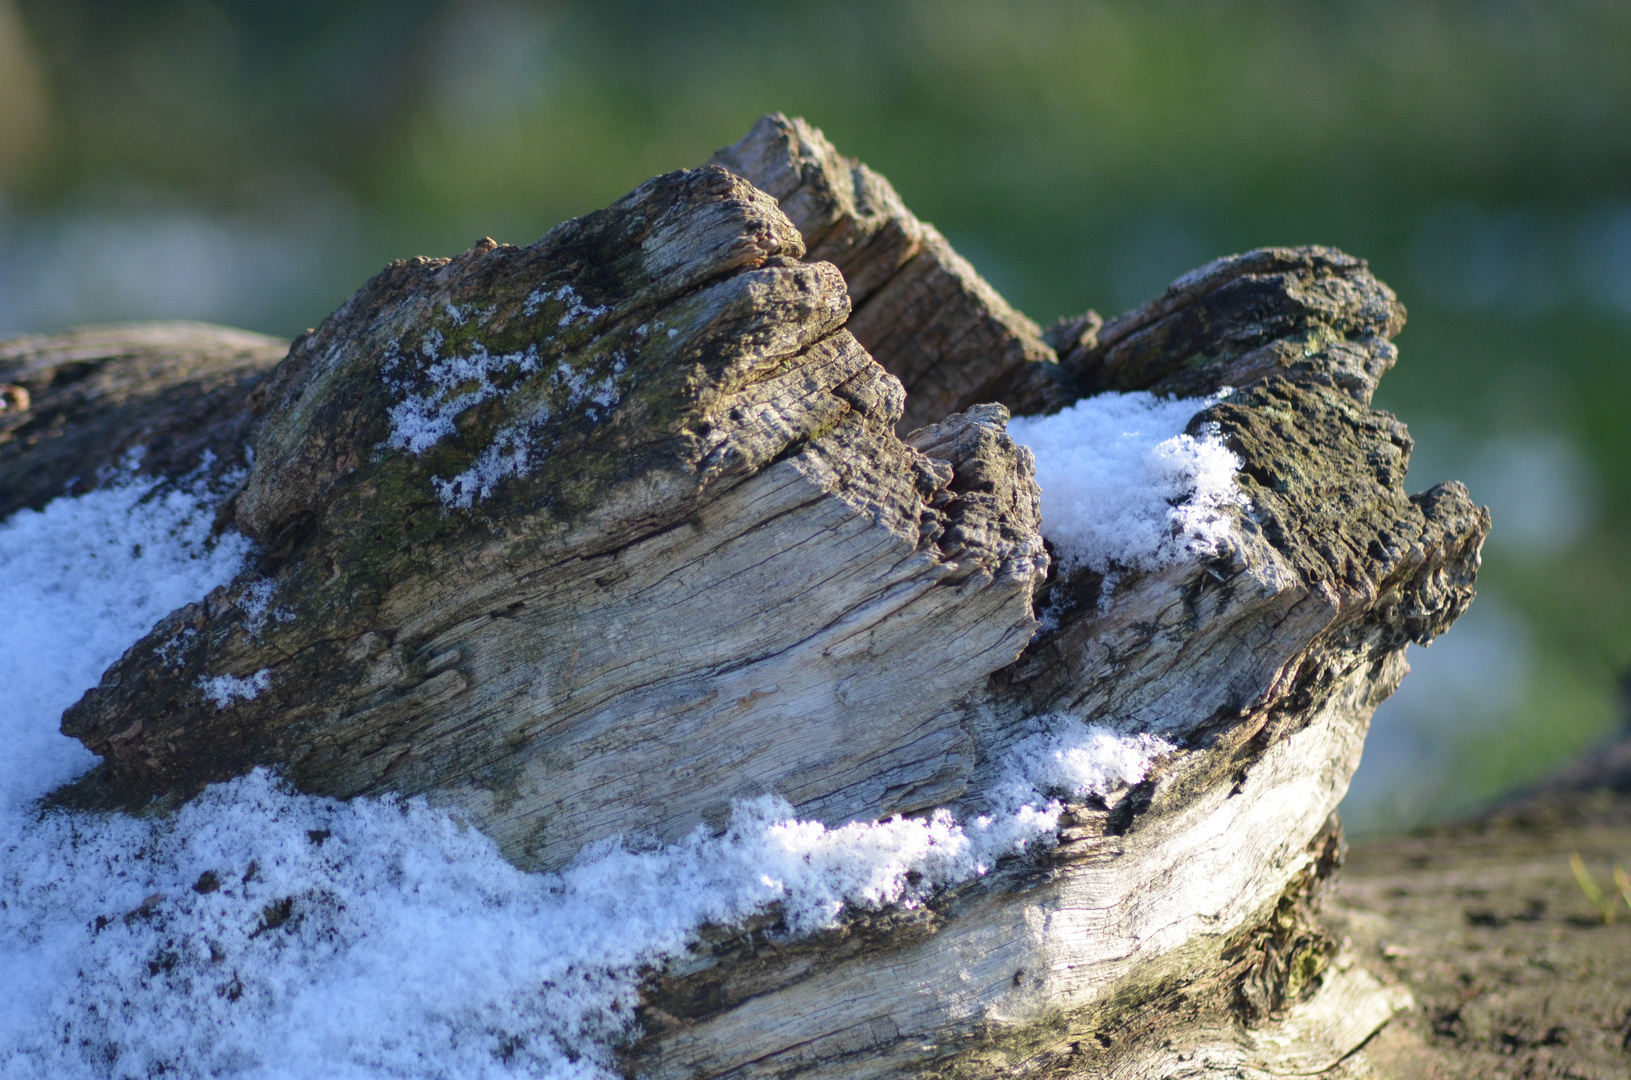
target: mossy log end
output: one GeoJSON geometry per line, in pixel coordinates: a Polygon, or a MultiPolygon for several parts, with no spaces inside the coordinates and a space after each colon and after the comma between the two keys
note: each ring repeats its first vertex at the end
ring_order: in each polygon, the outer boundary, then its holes
{"type": "Polygon", "coordinates": [[[278,361],[273,343],[222,328],[126,327],[0,345],[0,381],[27,391],[0,419],[0,468],[10,509],[92,483],[138,443],[154,476],[237,485],[220,519],[259,542],[250,572],[159,622],[62,720],[104,763],[53,798],[69,805],[162,812],[214,782],[269,764],[309,793],[421,793],[480,827],[521,867],[558,868],[590,842],[631,831],[667,841],[722,822],[733,799],[774,792],[828,825],[939,808],[973,816],[1028,717],[1051,712],[1160,730],[1180,745],[1142,782],[1068,808],[1058,842],[908,909],[854,913],[841,927],[791,942],[771,925],[713,927],[685,959],[649,976],[627,1071],[643,1076],[1307,1075],[1334,1067],[1400,1007],[1312,918],[1343,849],[1333,812],[1357,763],[1371,712],[1404,675],[1403,647],[1441,633],[1469,604],[1488,517],[1455,482],[1408,494],[1409,438],[1400,422],[1369,407],[1405,312],[1362,261],[1327,248],[1267,249],[1211,263],[1109,324],[1090,312],[1043,330],[1008,305],[889,185],[801,121],[771,115],[706,167],[666,175],[523,248],[484,241],[459,257],[394,262],[278,361]],[[1117,576],[1057,566],[1042,536],[1034,458],[1005,431],[1009,415],[1049,412],[1106,389],[1198,396],[1190,433],[1217,432],[1243,462],[1230,537],[1215,554],[1117,576]],[[117,408],[61,396],[71,377],[120,385],[117,408]],[[261,677],[265,692],[223,702],[204,688],[213,676],[261,677]],[[26,411],[58,400],[62,434],[26,441],[26,411]]]}

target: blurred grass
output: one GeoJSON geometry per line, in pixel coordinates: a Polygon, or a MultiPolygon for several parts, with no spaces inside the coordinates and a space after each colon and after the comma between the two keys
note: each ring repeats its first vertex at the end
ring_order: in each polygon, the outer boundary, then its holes
{"type": "MultiPolygon", "coordinates": [[[[26,225],[157,205],[278,231],[305,214],[318,225],[290,234],[319,251],[295,289],[215,316],[286,335],[314,323],[387,259],[458,251],[485,234],[524,244],[564,218],[601,206],[652,174],[698,163],[769,110],[803,115],[891,179],[917,213],[937,223],[1010,299],[1042,322],[1092,305],[1109,314],[1154,295],[1168,279],[1216,255],[1267,244],[1327,242],[1366,256],[1412,309],[1398,366],[1378,398],[1419,429],[1458,432],[1434,459],[1462,460],[1507,435],[1561,435],[1590,473],[1583,530],[1548,550],[1491,547],[1484,583],[1532,627],[1534,676],[1519,699],[1474,725],[1444,723],[1440,788],[1425,812],[1445,813],[1526,781],[1615,725],[1617,683],[1631,663],[1631,224],[1631,159],[1631,5],[1618,0],[1534,3],[1427,0],[1137,2],[603,3],[121,0],[0,0],[0,136],[0,172],[9,219],[26,225]]],[[[97,318],[95,297],[62,310],[97,318]]]]}

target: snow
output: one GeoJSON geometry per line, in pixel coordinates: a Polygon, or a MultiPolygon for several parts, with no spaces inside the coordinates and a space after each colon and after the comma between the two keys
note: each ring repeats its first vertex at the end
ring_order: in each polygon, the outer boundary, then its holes
{"type": "Polygon", "coordinates": [[[569,284],[563,284],[553,291],[543,288],[535,290],[526,298],[523,309],[525,315],[534,315],[539,307],[552,300],[562,302],[564,310],[557,323],[558,327],[565,328],[581,318],[593,320],[603,316],[610,310],[610,306],[593,306],[586,303],[569,284]]]}
{"type": "MultiPolygon", "coordinates": [[[[524,874],[503,860],[489,840],[420,800],[359,798],[345,803],[293,793],[264,770],[212,787],[174,814],[149,819],[40,811],[30,802],[81,771],[94,759],[56,731],[58,714],[160,616],[228,581],[245,566],[250,547],[236,535],[209,542],[214,497],[198,489],[161,493],[149,482],[132,482],[18,514],[0,526],[0,673],[9,688],[0,712],[0,962],[0,1077],[63,1080],[98,1077],[612,1077],[614,1044],[631,1034],[639,972],[682,954],[704,923],[733,923],[780,903],[788,934],[809,934],[856,908],[919,904],[933,889],[984,874],[1001,856],[1051,841],[1064,798],[1100,794],[1140,778],[1170,744],[1057,717],[1036,718],[988,799],[989,813],[960,824],[950,812],[833,827],[797,819],[788,803],[772,794],[738,803],[723,834],[703,830],[662,846],[632,838],[597,844],[556,874],[524,874]]],[[[242,689],[264,690],[269,672],[216,677],[223,707],[242,689]]],[[[250,603],[270,604],[270,591],[249,586],[250,603]]]]}
{"type": "Polygon", "coordinates": [[[231,580],[250,549],[247,540],[233,534],[212,545],[213,508],[205,492],[192,486],[157,493],[154,482],[130,480],[70,499],[57,499],[40,511],[22,510],[0,524],[0,684],[6,689],[0,703],[0,804],[41,794],[68,780],[96,760],[76,742],[57,732],[59,714],[99,681],[103,671],[164,615],[231,580]]]}
{"type": "MultiPolygon", "coordinates": [[[[402,397],[389,410],[391,429],[383,447],[421,455],[456,430],[455,421],[464,412],[500,395],[542,367],[536,345],[514,353],[493,354],[480,342],[471,342],[466,355],[441,356],[446,340],[434,331],[420,343],[418,362],[400,352],[392,352],[382,368],[387,383],[402,397]]],[[[500,428],[470,467],[451,477],[435,477],[431,480],[445,509],[470,508],[477,500],[487,498],[504,478],[523,475],[547,457],[550,447],[537,440],[538,433],[556,413],[578,409],[590,422],[599,422],[622,398],[620,378],[627,369],[628,357],[619,351],[608,356],[594,355],[584,371],[563,358],[548,375],[554,408],[542,401],[533,405],[528,420],[500,428]]],[[[567,285],[550,294],[534,293],[527,303],[553,298],[570,302],[561,326],[581,317],[598,317],[608,309],[584,306],[567,285]]]]}
{"type": "Polygon", "coordinates": [[[1006,753],[996,780],[985,794],[990,812],[972,820],[981,858],[980,872],[998,856],[1050,839],[1058,827],[1064,799],[1077,801],[1141,781],[1155,761],[1178,748],[1156,734],[1120,732],[1104,725],[1086,723],[1067,714],[1049,714],[1027,720],[1029,732],[1006,753]]]}
{"type": "Polygon", "coordinates": [[[251,700],[270,687],[271,669],[262,669],[250,676],[240,677],[228,675],[219,675],[199,680],[198,685],[219,711],[240,700],[251,700]]]}
{"type": "Polygon", "coordinates": [[[264,625],[272,598],[275,594],[276,584],[274,580],[269,578],[257,578],[244,585],[238,604],[249,618],[249,624],[253,627],[264,625]]]}
{"type": "Polygon", "coordinates": [[[525,474],[531,460],[525,427],[507,427],[500,430],[469,468],[449,478],[436,477],[431,480],[444,507],[450,509],[471,507],[476,500],[487,498],[504,478],[525,474]]]}
{"type": "Polygon", "coordinates": [[[1103,725],[1089,724],[1068,715],[1056,714],[1031,721],[1035,730],[1012,748],[1007,756],[1005,778],[997,783],[997,800],[1011,807],[1039,801],[1043,795],[1056,794],[1076,799],[1105,793],[1143,779],[1154,759],[1177,749],[1172,743],[1152,734],[1119,732],[1103,725]]]}
{"type": "Polygon", "coordinates": [[[270,606],[276,591],[276,582],[269,578],[257,578],[250,580],[241,587],[235,604],[248,616],[244,627],[258,639],[269,618],[281,623],[292,622],[296,614],[290,609],[281,607],[275,609],[270,606]]]}
{"type": "Polygon", "coordinates": [[[419,455],[455,431],[454,422],[461,413],[500,394],[500,388],[491,380],[500,373],[516,376],[534,371],[539,363],[535,345],[521,352],[493,355],[479,342],[472,343],[468,356],[439,356],[444,340],[440,334],[432,331],[420,344],[420,354],[427,363],[413,371],[414,382],[428,385],[416,393],[401,370],[409,361],[398,352],[385,361],[383,372],[388,382],[405,395],[390,411],[391,432],[386,445],[419,455]]]}
{"type": "Polygon", "coordinates": [[[1041,497],[1042,529],[1066,570],[1084,566],[1113,577],[1121,570],[1152,569],[1189,557],[1216,555],[1234,527],[1231,510],[1250,506],[1234,480],[1241,463],[1214,430],[1195,436],[1184,433],[1192,417],[1227,394],[1201,399],[1163,399],[1146,392],[1099,394],[1051,416],[1014,418],[1007,427],[1010,435],[1035,453],[1041,497]]]}
{"type": "MultiPolygon", "coordinates": [[[[448,509],[471,507],[476,500],[488,498],[504,478],[526,474],[547,456],[551,447],[538,438],[538,432],[556,412],[540,402],[527,421],[501,428],[469,468],[449,479],[437,477],[432,481],[441,502],[448,509]]],[[[607,373],[597,378],[562,359],[549,377],[562,411],[579,410],[592,422],[602,419],[622,399],[618,379],[627,368],[627,357],[619,352],[612,354],[607,373]]]]}

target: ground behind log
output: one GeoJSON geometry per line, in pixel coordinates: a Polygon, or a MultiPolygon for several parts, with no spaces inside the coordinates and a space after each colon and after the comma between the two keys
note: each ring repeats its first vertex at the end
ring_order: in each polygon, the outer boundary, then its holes
{"type": "Polygon", "coordinates": [[[1338,936],[1346,935],[1361,963],[1385,982],[1407,988],[1416,1001],[1350,1061],[1353,1075],[1417,1080],[1523,1077],[1620,1080],[1631,1074],[1631,913],[1621,901],[1615,922],[1604,924],[1576,881],[1568,857],[1577,851],[1602,888],[1612,896],[1611,867],[1631,860],[1631,740],[1602,751],[1555,783],[1465,823],[1354,844],[1324,920],[1338,936]]]}

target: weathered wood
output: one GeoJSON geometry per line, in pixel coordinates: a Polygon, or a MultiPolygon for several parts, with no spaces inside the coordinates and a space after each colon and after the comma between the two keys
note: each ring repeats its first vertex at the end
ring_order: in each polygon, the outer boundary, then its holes
{"type": "Polygon", "coordinates": [[[232,374],[243,409],[217,430],[253,447],[253,468],[223,518],[262,543],[252,572],[156,625],[63,719],[105,762],[57,798],[74,805],[163,807],[262,763],[314,793],[422,792],[487,831],[520,866],[558,867],[591,841],[631,830],[669,840],[722,821],[731,799],[774,791],[828,825],[949,806],[964,821],[986,811],[997,766],[1034,716],[1047,713],[1165,734],[1179,745],[1143,782],[1069,808],[1056,845],[934,894],[922,908],[853,913],[839,928],[796,939],[774,922],[712,928],[688,957],[647,980],[629,1071],[665,1076],[1307,1075],[1338,1063],[1401,1003],[1344,956],[1312,915],[1341,850],[1332,814],[1357,763],[1370,713],[1402,677],[1404,644],[1431,640],[1470,603],[1487,516],[1456,483],[1406,495],[1410,441],[1401,423],[1368,407],[1404,311],[1361,261],[1325,248],[1265,249],[1203,267],[1147,306],[1102,326],[1092,312],[1039,333],[906,209],[884,179],[839,155],[804,122],[769,116],[714,166],[667,175],[522,249],[486,241],[455,259],[393,263],[264,376],[232,374]],[[1150,569],[1059,568],[1045,551],[1032,454],[1007,434],[1008,409],[1057,410],[1086,392],[1144,389],[1200,396],[1189,431],[1218,433],[1239,457],[1244,495],[1220,549],[1150,569]],[[206,680],[264,674],[262,693],[221,699],[206,680]]]}
{"type": "Polygon", "coordinates": [[[1350,337],[1383,354],[1403,313],[1358,261],[1321,249],[1259,251],[1208,269],[1209,290],[1184,282],[1150,307],[1186,319],[1193,305],[1212,312],[1202,327],[1151,352],[1161,366],[1232,378],[1230,342],[1249,339],[1270,355],[1297,356],[1196,415],[1190,430],[1217,423],[1243,461],[1242,482],[1253,501],[1227,550],[1148,574],[1130,570],[1103,606],[1100,574],[1085,569],[1054,579],[1040,597],[1067,609],[1015,664],[994,676],[967,711],[979,762],[969,788],[979,792],[1025,715],[1062,709],[1090,720],[1128,722],[1183,736],[1185,745],[1141,787],[1080,808],[1046,872],[987,879],[932,906],[932,936],[848,957],[838,943],[823,943],[820,967],[786,951],[733,941],[685,975],[671,975],[651,994],[646,1039],[631,1053],[639,1072],[655,1076],[780,1074],[842,1061],[845,1075],[1186,1075],[1186,1059],[1285,1076],[1334,1065],[1399,1004],[1363,972],[1327,971],[1337,949],[1309,920],[1302,897],[1322,876],[1323,825],[1347,788],[1371,713],[1402,677],[1405,642],[1430,640],[1466,608],[1488,519],[1455,483],[1409,498],[1402,488],[1410,443],[1399,423],[1362,405],[1374,385],[1336,390],[1337,376],[1352,369],[1350,337]],[[1238,1031],[1242,1021],[1292,1024],[1295,1046],[1238,1031]],[[1311,291],[1347,301],[1312,311],[1302,298],[1311,291]]]}
{"type": "Polygon", "coordinates": [[[801,120],[775,114],[763,117],[740,142],[715,154],[713,159],[773,196],[806,240],[809,259],[833,262],[845,276],[853,308],[847,327],[876,360],[903,383],[908,394],[901,429],[905,433],[980,403],[1001,402],[1017,413],[1052,411],[1073,400],[1060,386],[1056,356],[1034,322],[1010,306],[936,230],[910,213],[888,181],[865,165],[839,154],[820,131],[801,120]]]}
{"type": "Polygon", "coordinates": [[[60,335],[24,337],[0,343],[0,384],[14,389],[0,396],[0,518],[26,507],[36,509],[61,494],[95,488],[105,476],[128,471],[132,451],[140,454],[140,467],[150,475],[179,476],[199,470],[214,476],[246,464],[240,455],[247,444],[250,417],[243,403],[255,384],[287,352],[287,342],[245,331],[196,323],[178,322],[116,325],[82,329],[60,335]]]}
{"type": "Polygon", "coordinates": [[[1093,312],[1077,320],[1063,320],[1053,333],[1075,333],[1075,345],[1064,351],[1060,362],[1074,396],[1110,390],[1138,390],[1192,396],[1223,386],[1246,387],[1275,374],[1344,390],[1362,405],[1369,405],[1377,382],[1396,361],[1398,352],[1389,339],[1402,328],[1406,312],[1392,292],[1369,275],[1365,262],[1322,247],[1265,249],[1216,261],[1181,277],[1159,298],[1100,327],[1093,312]]]}
{"type": "MultiPolygon", "coordinates": [[[[458,259],[394,265],[294,349],[260,392],[266,409],[236,521],[268,546],[260,573],[162,623],[65,717],[65,728],[108,759],[77,791],[95,801],[184,795],[257,764],[279,763],[302,789],[346,796],[379,791],[433,792],[491,833],[517,862],[556,867],[594,840],[638,828],[674,840],[703,820],[722,821],[731,799],[778,791],[805,813],[837,821],[942,804],[967,782],[967,739],[953,704],[1014,657],[1033,631],[1029,596],[1045,570],[1028,453],[978,459],[1000,498],[958,491],[955,461],[925,457],[894,437],[902,393],[841,326],[848,309],[842,278],[829,264],[799,264],[800,239],[766,196],[719,168],[658,178],[609,210],[560,228],[529,249],[482,245],[458,259]],[[430,350],[446,364],[493,358],[495,390],[422,454],[392,446],[390,411],[413,394],[468,394],[480,379],[444,389],[422,379],[430,350]],[[477,497],[447,485],[508,438],[524,439],[528,462],[477,497]],[[201,674],[246,677],[269,671],[269,690],[223,708],[200,685],[201,674]],[[898,678],[909,670],[918,693],[902,697],[898,678]]],[[[981,422],[1001,444],[1001,418],[981,422]]]]}

